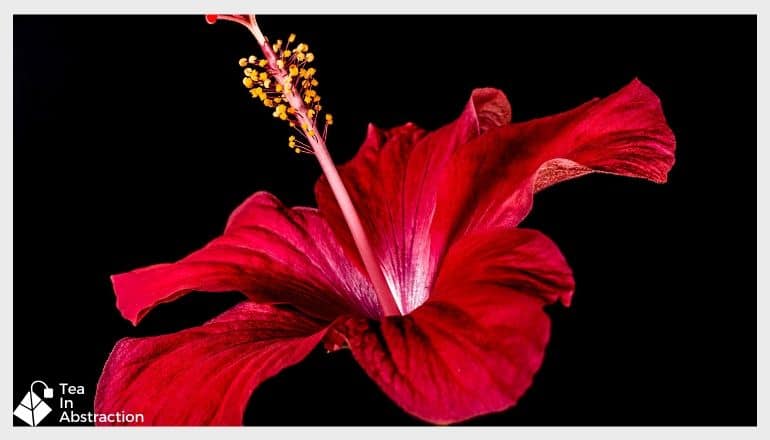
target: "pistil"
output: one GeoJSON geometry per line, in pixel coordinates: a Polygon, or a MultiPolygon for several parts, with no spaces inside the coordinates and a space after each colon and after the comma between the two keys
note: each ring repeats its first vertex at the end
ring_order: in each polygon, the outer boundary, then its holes
{"type": "MultiPolygon", "coordinates": [[[[316,122],[318,113],[321,109],[320,98],[313,88],[318,83],[313,77],[315,69],[300,69],[297,65],[304,65],[315,57],[307,51],[307,45],[301,43],[292,51],[279,40],[273,46],[262,33],[253,15],[207,15],[206,20],[213,24],[218,18],[238,23],[248,28],[258,43],[265,59],[257,60],[253,58],[240,60],[241,66],[254,65],[245,71],[244,85],[249,88],[253,97],[261,99],[265,105],[275,109],[273,116],[289,122],[306,139],[306,143],[299,142],[294,135],[289,138],[289,145],[295,152],[311,154],[316,157],[339,206],[380,303],[385,316],[400,315],[399,301],[389,286],[356,210],[326,146],[326,130],[333,120],[330,114],[326,114],[323,134],[319,132],[316,122]],[[266,72],[257,72],[256,67],[266,67],[266,72]]],[[[292,33],[288,40],[292,44],[295,37],[292,33]]]]}

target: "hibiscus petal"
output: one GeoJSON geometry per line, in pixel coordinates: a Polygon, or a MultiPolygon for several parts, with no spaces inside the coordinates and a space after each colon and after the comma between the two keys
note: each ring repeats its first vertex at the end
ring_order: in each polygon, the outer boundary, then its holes
{"type": "Polygon", "coordinates": [[[309,314],[330,319],[350,311],[372,317],[379,316],[379,305],[367,279],[346,258],[326,223],[314,209],[304,208],[287,209],[270,193],[258,192],[234,211],[223,234],[201,249],[175,263],[156,265],[113,276],[112,280],[117,299],[117,306],[125,318],[136,324],[147,312],[160,303],[171,301],[191,291],[221,292],[228,291],[241,291],[254,301],[272,303],[290,303],[309,314]]]}
{"type": "Polygon", "coordinates": [[[432,233],[434,253],[440,253],[455,236],[489,227],[517,225],[530,211],[534,192],[561,181],[592,172],[600,172],[647,179],[656,182],[665,182],[674,161],[675,138],[665,120],[658,97],[637,79],[608,98],[593,100],[568,112],[527,122],[513,124],[492,130],[457,149],[441,180],[432,233]]]}
{"type": "Polygon", "coordinates": [[[412,415],[433,423],[452,423],[512,407],[529,386],[542,361],[550,330],[549,320],[542,307],[558,299],[568,301],[574,286],[571,271],[556,246],[543,235],[535,231],[516,229],[503,229],[465,236],[453,246],[441,267],[434,293],[426,303],[408,316],[387,318],[380,322],[352,318],[334,330],[335,337],[343,335],[355,358],[371,378],[401,407],[412,415]]]}
{"type": "Polygon", "coordinates": [[[167,335],[143,338],[127,338],[119,341],[110,355],[97,386],[94,408],[96,413],[143,413],[145,425],[239,425],[250,396],[256,387],[285,368],[304,359],[325,334],[325,328],[302,314],[268,305],[245,302],[238,305],[202,326],[167,335]]]}
{"type": "MultiPolygon", "coordinates": [[[[509,122],[511,115],[510,106],[502,93],[494,89],[476,89],[463,112],[457,120],[429,134],[410,123],[384,132],[370,125],[367,137],[355,158],[340,168],[340,174],[360,215],[374,251],[382,265],[384,274],[394,292],[399,292],[402,309],[408,312],[420,305],[428,296],[430,281],[436,268],[436,260],[430,251],[429,229],[437,198],[439,173],[455,149],[490,128],[509,122]]],[[[316,194],[320,210],[329,223],[351,259],[363,267],[341,212],[325,178],[321,178],[316,187],[316,194]]]]}
{"type": "Polygon", "coordinates": [[[450,297],[456,291],[460,296],[468,283],[478,286],[489,285],[508,288],[517,293],[529,295],[540,299],[546,305],[560,300],[565,306],[569,306],[574,288],[574,282],[571,270],[560,250],[552,241],[539,231],[521,228],[496,228],[464,236],[453,244],[442,264],[431,301],[450,297]]]}

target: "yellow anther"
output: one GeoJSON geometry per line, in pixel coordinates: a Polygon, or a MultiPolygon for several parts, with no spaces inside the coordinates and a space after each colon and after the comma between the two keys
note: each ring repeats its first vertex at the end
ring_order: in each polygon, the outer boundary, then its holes
{"type": "MultiPolygon", "coordinates": [[[[239,64],[242,68],[245,76],[242,80],[245,87],[249,89],[250,96],[261,101],[266,107],[270,108],[273,117],[286,121],[290,127],[301,130],[299,138],[304,138],[304,142],[316,142],[319,136],[315,132],[317,117],[324,115],[324,134],[328,125],[332,125],[334,121],[331,114],[322,114],[320,102],[321,98],[316,89],[320,82],[314,78],[317,70],[305,63],[314,62],[315,56],[304,42],[294,45],[296,35],[291,33],[285,45],[281,39],[271,45],[276,58],[260,59],[254,55],[239,59],[239,64]],[[301,98],[304,106],[296,102],[297,98],[301,98]],[[277,78],[272,78],[270,72],[274,72],[277,78]],[[293,108],[290,102],[298,105],[293,108]]],[[[290,136],[287,145],[297,153],[314,154],[313,148],[299,140],[294,136],[290,136]]]]}

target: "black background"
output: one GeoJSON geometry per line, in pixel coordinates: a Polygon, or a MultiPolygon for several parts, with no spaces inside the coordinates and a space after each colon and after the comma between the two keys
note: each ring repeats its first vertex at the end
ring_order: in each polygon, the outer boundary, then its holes
{"type": "MultiPolygon", "coordinates": [[[[475,86],[496,86],[507,93],[518,121],[566,110],[596,96],[608,95],[637,76],[659,95],[678,142],[677,162],[665,186],[613,176],[590,176],[551,188],[536,196],[535,208],[523,225],[544,231],[558,244],[574,270],[577,286],[572,308],[550,307],[554,334],[534,384],[514,409],[472,420],[469,424],[518,425],[752,425],[756,423],[756,274],[755,270],[756,186],[756,17],[290,17],[262,16],[262,30],[275,40],[294,32],[314,50],[324,104],[336,117],[328,140],[337,163],[351,159],[370,121],[385,127],[410,121],[432,129],[455,118],[475,86]]],[[[207,26],[202,17],[14,17],[14,406],[33,379],[86,385],[88,395],[79,407],[87,411],[103,364],[119,337],[164,334],[201,323],[240,300],[238,294],[196,294],[156,309],[136,329],[121,318],[115,306],[108,275],[181,257],[218,235],[233,208],[256,190],[269,190],[289,205],[314,205],[312,186],[320,171],[312,157],[294,155],[286,146],[287,126],[278,123],[243,89],[237,59],[256,52],[249,32],[230,22],[207,26]]],[[[381,425],[421,423],[399,409],[370,381],[346,351],[328,355],[319,348],[305,361],[263,384],[253,396],[244,420],[250,425],[381,425]]]]}

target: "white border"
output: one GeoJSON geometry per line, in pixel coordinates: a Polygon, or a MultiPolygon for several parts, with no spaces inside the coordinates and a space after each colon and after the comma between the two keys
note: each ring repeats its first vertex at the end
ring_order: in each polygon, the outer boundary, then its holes
{"type": "MultiPolygon", "coordinates": [[[[767,18],[761,12],[761,1],[715,1],[649,0],[620,2],[605,0],[560,1],[524,0],[514,2],[475,0],[447,6],[445,1],[396,0],[357,2],[342,0],[243,1],[180,1],[137,0],[105,3],[97,0],[35,1],[6,0],[9,11],[1,17],[4,42],[1,46],[8,68],[3,69],[4,135],[4,142],[0,152],[0,206],[2,210],[0,236],[0,300],[2,337],[0,351],[7,356],[1,364],[0,396],[5,396],[8,412],[6,430],[12,438],[69,437],[84,438],[131,438],[139,435],[160,438],[171,434],[192,438],[210,438],[213,434],[252,439],[261,438],[309,437],[314,438],[389,438],[393,436],[420,436],[424,438],[463,438],[473,435],[481,435],[491,439],[547,438],[592,439],[640,439],[659,438],[736,439],[767,437],[769,424],[767,407],[768,381],[761,373],[758,378],[758,428],[465,428],[191,428],[103,429],[68,427],[58,428],[15,428],[11,427],[12,363],[6,359],[12,352],[13,233],[12,64],[12,13],[160,13],[164,14],[183,13],[259,11],[264,14],[279,13],[353,14],[360,13],[490,14],[501,13],[532,14],[550,13],[605,14],[623,13],[662,14],[692,14],[739,13],[758,14],[758,78],[766,78],[768,71],[767,18]]],[[[767,373],[768,364],[768,326],[761,317],[769,319],[767,295],[770,284],[770,270],[768,250],[768,235],[760,225],[768,225],[768,198],[762,197],[770,188],[768,161],[767,129],[761,122],[767,123],[768,89],[758,84],[757,218],[758,350],[758,371],[767,373]]]]}
{"type": "Polygon", "coordinates": [[[545,13],[572,14],[601,14],[624,13],[646,14],[659,13],[671,14],[758,13],[762,0],[734,0],[730,1],[708,0],[695,1],[689,0],[628,0],[624,1],[602,0],[521,0],[513,2],[498,0],[476,0],[451,3],[445,0],[376,0],[356,2],[348,0],[285,0],[281,1],[229,0],[216,1],[174,0],[146,0],[101,2],[97,0],[70,0],[65,2],[54,0],[5,0],[4,4],[10,5],[12,13],[172,13],[199,13],[203,11],[226,12],[256,12],[262,14],[291,13],[300,14],[372,14],[395,13],[426,14],[537,14],[545,13]]]}
{"type": "Polygon", "coordinates": [[[694,438],[700,440],[737,440],[758,438],[757,428],[689,428],[685,427],[665,428],[659,427],[602,428],[566,427],[539,428],[529,427],[362,427],[346,428],[324,427],[242,427],[220,428],[137,428],[39,427],[35,428],[17,428],[12,431],[13,437],[22,439],[46,437],[88,439],[102,439],[106,437],[124,439],[131,439],[137,436],[159,438],[174,436],[186,439],[209,439],[214,435],[240,439],[254,440],[296,438],[319,440],[360,439],[373,440],[414,439],[427,440],[438,439],[445,440],[466,439],[472,436],[481,436],[485,439],[517,440],[522,439],[544,439],[563,438],[573,440],[643,440],[673,438],[694,438]]]}
{"type": "Polygon", "coordinates": [[[757,128],[757,280],[757,390],[758,410],[757,421],[759,427],[764,427],[765,436],[770,425],[770,414],[767,403],[767,397],[770,393],[767,378],[769,352],[768,348],[768,333],[770,328],[764,320],[768,318],[768,304],[767,295],[770,284],[770,258],[767,253],[770,248],[769,237],[766,230],[759,225],[769,225],[768,211],[769,213],[768,198],[759,196],[770,189],[768,153],[767,148],[767,116],[769,97],[767,87],[763,87],[760,78],[766,80],[768,72],[768,18],[766,13],[758,15],[757,30],[758,34],[757,49],[757,128]]]}

